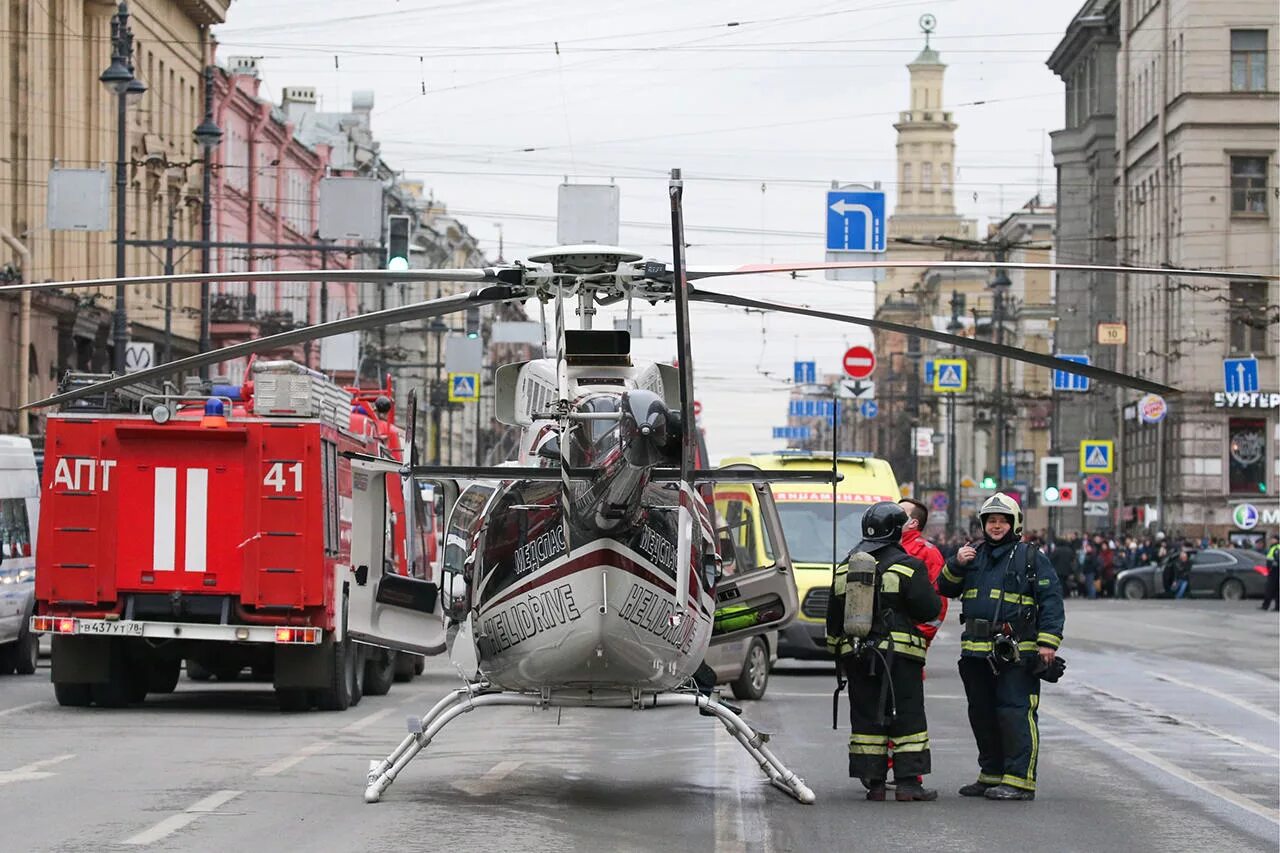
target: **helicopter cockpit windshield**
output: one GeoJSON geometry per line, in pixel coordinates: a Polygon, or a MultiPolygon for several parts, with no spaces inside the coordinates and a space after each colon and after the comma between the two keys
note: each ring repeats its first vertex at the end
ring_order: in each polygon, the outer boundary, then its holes
{"type": "Polygon", "coordinates": [[[578,420],[574,422],[568,454],[569,464],[573,467],[599,467],[619,445],[619,419],[617,415],[622,410],[619,396],[611,394],[600,394],[580,400],[575,406],[575,413],[587,415],[605,415],[606,417],[578,420]]]}

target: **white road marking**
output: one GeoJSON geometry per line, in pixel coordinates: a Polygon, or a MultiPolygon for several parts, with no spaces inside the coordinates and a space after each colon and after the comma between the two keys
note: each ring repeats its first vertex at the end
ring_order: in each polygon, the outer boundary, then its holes
{"type": "Polygon", "coordinates": [[[452,786],[472,796],[481,796],[494,793],[501,788],[501,781],[525,763],[521,761],[504,761],[497,764],[478,779],[465,779],[452,782],[452,786]]]}
{"type": "Polygon", "coordinates": [[[165,819],[146,830],[120,842],[125,845],[140,846],[149,845],[168,836],[192,823],[201,816],[212,813],[222,806],[244,793],[243,791],[229,790],[221,790],[201,800],[189,807],[185,811],[165,819]]]}
{"type": "Polygon", "coordinates": [[[0,771],[0,785],[16,782],[36,780],[53,776],[55,773],[43,769],[53,766],[74,758],[76,754],[65,754],[60,756],[41,760],[7,771],[0,771]]]}
{"type": "Polygon", "coordinates": [[[1202,640],[1207,640],[1212,639],[1214,635],[1186,630],[1158,624],[1129,619],[1128,623],[1139,625],[1151,629],[1177,633],[1198,638],[1202,640]]]}
{"type": "Polygon", "coordinates": [[[1161,673],[1147,671],[1145,674],[1154,678],[1216,697],[1274,721],[1280,722],[1280,715],[1258,705],[1203,685],[1195,684],[1161,673]]]}
{"type": "MultiPolygon", "coordinates": [[[[814,692],[809,692],[799,691],[795,692],[777,691],[771,691],[767,694],[772,697],[797,698],[824,697],[828,699],[832,697],[834,690],[814,692]]],[[[966,697],[961,694],[937,694],[927,693],[926,699],[963,699],[966,697]]]]}
{"type": "Polygon", "coordinates": [[[45,702],[33,702],[0,710],[0,716],[5,716],[43,705],[45,702]]]}
{"type": "Polygon", "coordinates": [[[714,815],[714,850],[718,853],[745,853],[746,845],[740,775],[737,771],[737,757],[732,750],[742,748],[720,722],[716,721],[713,739],[715,798],[714,815]]]}
{"type": "Polygon", "coordinates": [[[396,708],[387,708],[370,714],[343,728],[341,731],[347,733],[356,733],[378,721],[397,710],[396,708]]]}
{"type": "Polygon", "coordinates": [[[255,772],[255,777],[268,777],[277,775],[289,769],[307,758],[324,750],[333,745],[331,741],[319,741],[303,747],[293,754],[262,768],[255,772]]]}
{"type": "Polygon", "coordinates": [[[1060,720],[1080,730],[1093,738],[1163,771],[1177,779],[1192,785],[1222,800],[1280,825],[1280,811],[1262,806],[1254,801],[1227,788],[1184,769],[1160,757],[1152,752],[1130,744],[1093,725],[1057,708],[1048,711],[1042,706],[1041,713],[1060,720]]]}
{"type": "MultiPolygon", "coordinates": [[[[1173,720],[1177,723],[1270,757],[1280,757],[1280,753],[1271,748],[1225,732],[1211,726],[1157,708],[1147,703],[1122,696],[1077,679],[1077,683],[1088,690],[1139,709],[1146,712],[1173,720]]],[[[1171,747],[1164,750],[1172,754],[1180,754],[1180,748],[1171,747]]]]}

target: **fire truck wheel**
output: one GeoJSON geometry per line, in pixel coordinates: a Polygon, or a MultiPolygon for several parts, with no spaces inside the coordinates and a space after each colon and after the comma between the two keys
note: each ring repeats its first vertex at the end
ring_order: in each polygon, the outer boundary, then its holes
{"type": "Polygon", "coordinates": [[[69,707],[86,707],[90,705],[92,700],[91,685],[84,683],[77,683],[55,682],[54,687],[55,696],[60,706],[69,707]]]}
{"type": "Polygon", "coordinates": [[[344,711],[355,703],[354,695],[357,671],[357,654],[349,639],[332,644],[334,662],[330,677],[331,681],[330,686],[316,691],[316,703],[322,711],[344,711]]]}
{"type": "Polygon", "coordinates": [[[194,659],[186,659],[186,669],[188,678],[195,681],[209,681],[213,676],[212,671],[194,659]]]}
{"type": "Polygon", "coordinates": [[[417,664],[421,660],[420,656],[401,652],[395,655],[394,670],[394,681],[398,683],[406,683],[411,681],[415,677],[417,664]]]}
{"type": "Polygon", "coordinates": [[[94,703],[103,708],[120,708],[127,707],[132,701],[139,701],[132,698],[135,694],[130,679],[125,672],[115,671],[108,682],[91,684],[91,692],[94,703]]]}
{"type": "Polygon", "coordinates": [[[147,688],[149,693],[166,694],[173,693],[176,688],[180,675],[180,659],[175,658],[169,659],[156,658],[152,660],[147,670],[147,688]]]}
{"type": "Polygon", "coordinates": [[[398,655],[393,651],[379,649],[368,651],[364,671],[363,694],[375,696],[387,695],[396,676],[398,655]]]}
{"type": "Polygon", "coordinates": [[[17,663],[18,642],[0,645],[0,675],[8,675],[14,673],[17,663]]]}
{"type": "Polygon", "coordinates": [[[275,692],[280,709],[286,712],[304,712],[310,710],[311,704],[311,698],[308,690],[296,688],[277,688],[275,692]]]}
{"type": "Polygon", "coordinates": [[[366,651],[368,647],[348,640],[349,652],[353,660],[351,688],[351,697],[350,707],[356,707],[364,696],[364,686],[366,667],[366,651]]]}

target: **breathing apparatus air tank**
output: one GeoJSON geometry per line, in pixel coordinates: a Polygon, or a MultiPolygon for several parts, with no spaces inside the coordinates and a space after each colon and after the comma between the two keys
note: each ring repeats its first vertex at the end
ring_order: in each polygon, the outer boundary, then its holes
{"type": "Polygon", "coordinates": [[[844,633],[849,637],[864,639],[871,633],[875,611],[877,565],[875,556],[862,550],[849,555],[845,592],[844,633]]]}

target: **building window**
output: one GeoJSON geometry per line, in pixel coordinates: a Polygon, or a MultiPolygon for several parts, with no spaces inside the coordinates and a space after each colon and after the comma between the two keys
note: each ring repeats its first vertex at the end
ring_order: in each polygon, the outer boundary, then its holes
{"type": "Polygon", "coordinates": [[[1244,282],[1236,281],[1230,283],[1229,323],[1230,327],[1229,339],[1232,354],[1266,353],[1267,332],[1270,321],[1278,308],[1267,305],[1267,284],[1263,282],[1244,282]]]}
{"type": "Polygon", "coordinates": [[[1232,214],[1266,215],[1266,184],[1267,158],[1262,156],[1232,156],[1230,160],[1231,164],[1231,210],[1232,214]]]}
{"type": "Polygon", "coordinates": [[[1266,421],[1262,419],[1230,418],[1229,423],[1229,488],[1231,493],[1256,495],[1267,491],[1266,476],[1266,421]]]}
{"type": "Polygon", "coordinates": [[[926,189],[932,188],[933,181],[932,170],[932,163],[927,162],[922,164],[922,183],[926,189]]]}
{"type": "Polygon", "coordinates": [[[1231,91],[1265,91],[1267,87],[1266,80],[1266,72],[1267,30],[1231,30],[1231,91]]]}

